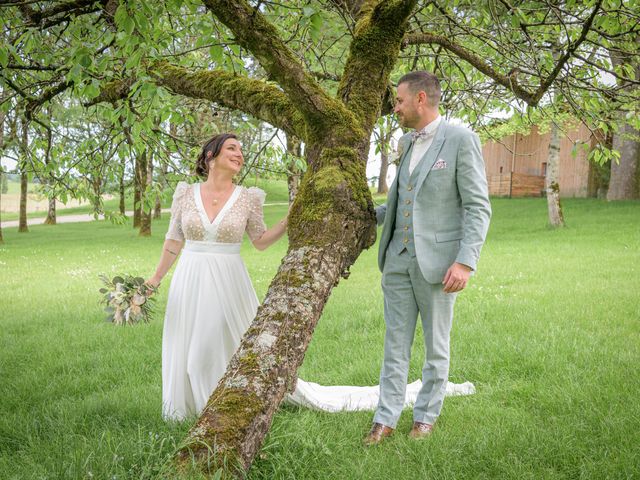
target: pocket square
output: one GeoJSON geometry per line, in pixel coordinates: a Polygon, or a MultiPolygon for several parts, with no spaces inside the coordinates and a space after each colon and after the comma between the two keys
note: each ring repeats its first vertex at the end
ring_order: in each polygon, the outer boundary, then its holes
{"type": "Polygon", "coordinates": [[[443,160],[442,159],[438,159],[434,164],[432,168],[434,170],[444,169],[447,168],[447,163],[443,160]]]}

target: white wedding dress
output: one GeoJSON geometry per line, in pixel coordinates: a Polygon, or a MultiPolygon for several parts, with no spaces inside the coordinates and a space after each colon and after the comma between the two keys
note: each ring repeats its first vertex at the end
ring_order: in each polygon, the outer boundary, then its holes
{"type": "MultiPolygon", "coordinates": [[[[163,415],[164,419],[177,420],[201,413],[256,313],[259,303],[244,264],[240,256],[240,247],[245,230],[251,240],[261,237],[266,229],[262,211],[265,195],[261,189],[236,186],[231,196],[213,221],[207,217],[200,192],[200,184],[189,185],[182,181],[176,186],[171,211],[171,219],[166,238],[186,242],[172,278],[168,296],[162,342],[163,415]]],[[[296,390],[285,398],[288,403],[314,409],[332,412],[348,410],[374,410],[378,404],[379,387],[335,386],[323,386],[298,379],[296,390]]],[[[468,382],[460,385],[448,383],[447,395],[469,394],[474,392],[474,386],[468,382]]],[[[406,404],[412,404],[420,388],[420,380],[407,387],[406,404]]]]}

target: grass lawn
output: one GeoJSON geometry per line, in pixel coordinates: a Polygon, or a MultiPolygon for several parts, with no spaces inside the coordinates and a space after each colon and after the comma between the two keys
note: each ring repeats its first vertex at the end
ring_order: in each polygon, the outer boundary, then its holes
{"type": "MultiPolygon", "coordinates": [[[[473,381],[477,389],[475,396],[448,398],[433,435],[423,443],[406,439],[412,412],[404,411],[396,435],[378,447],[366,449],[360,443],[371,423],[371,412],[328,414],[285,406],[280,409],[262,450],[249,473],[249,479],[587,479],[640,477],[640,451],[637,440],[640,424],[640,202],[608,203],[596,200],[564,200],[568,228],[554,232],[546,227],[546,205],[543,199],[493,200],[494,216],[477,277],[458,299],[452,337],[451,381],[473,381]]],[[[152,238],[139,238],[133,228],[101,222],[32,227],[29,234],[18,234],[15,228],[3,229],[6,244],[0,247],[0,479],[135,479],[162,478],[159,472],[190,425],[164,423],[161,418],[161,358],[162,310],[167,298],[168,278],[161,287],[158,316],[151,324],[118,328],[102,321],[97,274],[127,272],[148,276],[154,269],[168,221],[166,217],[154,224],[152,238]]],[[[327,384],[377,384],[384,331],[380,277],[376,264],[377,247],[361,254],[348,281],[342,281],[331,296],[298,375],[306,380],[327,384]]],[[[243,245],[243,255],[259,297],[263,296],[287,246],[284,239],[264,253],[243,245]]],[[[417,332],[409,380],[418,379],[423,356],[417,332]]],[[[286,211],[286,205],[266,207],[267,224],[274,224],[286,211]]]]}
{"type": "MultiPolygon", "coordinates": [[[[273,203],[288,202],[288,188],[285,180],[270,180],[260,179],[256,182],[254,178],[247,178],[243,184],[248,187],[255,186],[263,189],[267,194],[267,203],[273,203]]],[[[80,214],[92,214],[93,210],[92,206],[88,204],[80,206],[67,208],[57,208],[57,216],[73,215],[80,214]]],[[[103,201],[103,209],[108,212],[110,211],[115,212],[119,211],[119,196],[114,193],[114,198],[103,201]]],[[[20,192],[20,186],[19,182],[8,182],[8,195],[13,195],[16,199],[16,204],[19,198],[20,192]]],[[[1,219],[3,221],[19,220],[19,213],[17,212],[2,212],[1,219]]],[[[47,209],[27,213],[27,218],[43,218],[47,216],[47,209]]],[[[133,210],[133,194],[129,192],[125,199],[125,208],[128,210],[133,210]]],[[[162,202],[163,208],[169,208],[171,205],[171,192],[167,191],[162,202]]],[[[37,186],[33,184],[29,184],[29,191],[34,192],[37,186]]]]}

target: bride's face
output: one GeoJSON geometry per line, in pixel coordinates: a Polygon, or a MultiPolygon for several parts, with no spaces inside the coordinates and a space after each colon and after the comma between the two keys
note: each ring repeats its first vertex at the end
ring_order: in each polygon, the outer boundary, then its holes
{"type": "Polygon", "coordinates": [[[210,169],[225,170],[230,170],[234,175],[239,173],[244,163],[244,159],[240,143],[237,139],[229,138],[224,142],[218,155],[210,164],[210,169]]]}

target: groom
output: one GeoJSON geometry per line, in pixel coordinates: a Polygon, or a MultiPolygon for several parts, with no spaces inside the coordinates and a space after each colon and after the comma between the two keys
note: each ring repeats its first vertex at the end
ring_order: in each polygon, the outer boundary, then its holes
{"type": "Polygon", "coordinates": [[[378,263],[382,271],[385,325],[384,357],[380,379],[380,399],[371,430],[364,440],[365,445],[377,444],[393,433],[404,404],[411,348],[419,312],[423,328],[426,357],[422,372],[422,387],[418,394],[413,413],[414,424],[408,436],[419,440],[429,435],[440,413],[445,393],[449,367],[449,341],[455,300],[458,292],[464,289],[471,274],[475,269],[488,228],[491,212],[483,161],[478,137],[468,129],[448,124],[439,116],[440,85],[436,76],[423,70],[405,74],[398,83],[395,111],[401,125],[415,130],[401,138],[398,145],[399,163],[396,177],[389,191],[387,204],[376,209],[378,224],[384,224],[380,242],[378,263]]]}

